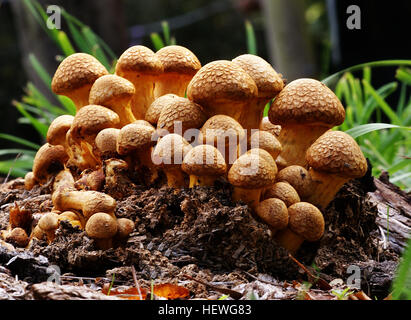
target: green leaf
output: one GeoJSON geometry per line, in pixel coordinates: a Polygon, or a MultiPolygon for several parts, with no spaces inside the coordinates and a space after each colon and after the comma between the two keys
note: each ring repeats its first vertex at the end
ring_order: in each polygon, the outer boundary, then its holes
{"type": "Polygon", "coordinates": [[[167,46],[170,45],[170,30],[169,25],[167,21],[162,21],[161,25],[163,33],[164,41],[164,42],[167,46]]]}
{"type": "Polygon", "coordinates": [[[402,256],[401,261],[398,267],[395,278],[392,285],[392,300],[411,300],[411,239],[409,239],[408,244],[402,256]]]}
{"type": "Polygon", "coordinates": [[[152,42],[155,49],[156,52],[165,46],[164,43],[159,34],[154,32],[155,33],[151,33],[150,36],[152,42]]]}
{"type": "Polygon", "coordinates": [[[246,36],[247,46],[247,51],[250,55],[251,54],[257,55],[258,50],[257,49],[257,43],[255,34],[254,29],[252,23],[248,20],[246,20],[245,23],[246,36]]]}
{"type": "Polygon", "coordinates": [[[24,106],[22,103],[14,101],[16,102],[13,103],[21,114],[30,121],[33,127],[38,131],[41,136],[46,137],[48,129],[48,126],[38,120],[32,116],[31,116],[29,112],[26,111],[24,106]]]}
{"type": "Polygon", "coordinates": [[[58,41],[63,52],[66,56],[68,56],[75,53],[75,51],[67,35],[64,31],[59,31],[57,35],[57,41],[58,41]]]}
{"type": "Polygon", "coordinates": [[[37,74],[43,82],[48,88],[50,88],[52,80],[51,76],[48,73],[35,56],[35,55],[30,53],[28,57],[31,64],[37,74]]]}
{"type": "Polygon", "coordinates": [[[411,130],[411,128],[385,123],[374,123],[370,124],[366,124],[357,126],[346,131],[346,133],[350,135],[354,138],[357,138],[361,136],[374,131],[392,128],[411,130]]]}
{"type": "Polygon", "coordinates": [[[35,150],[38,150],[40,147],[40,145],[34,143],[22,138],[17,137],[12,135],[1,133],[0,134],[0,139],[4,139],[10,141],[26,146],[35,150]]]}

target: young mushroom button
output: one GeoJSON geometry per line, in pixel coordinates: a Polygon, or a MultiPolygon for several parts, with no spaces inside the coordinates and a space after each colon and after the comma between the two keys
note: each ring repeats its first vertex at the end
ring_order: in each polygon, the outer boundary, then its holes
{"type": "Polygon", "coordinates": [[[53,175],[57,173],[64,168],[64,165],[68,158],[63,146],[59,145],[53,146],[48,143],[46,143],[38,150],[35,156],[32,169],[33,175],[36,181],[42,184],[46,183],[53,175]]]}
{"type": "Polygon", "coordinates": [[[162,96],[155,99],[149,107],[145,115],[145,120],[152,124],[153,126],[157,126],[157,125],[162,109],[169,104],[173,102],[173,100],[178,99],[176,98],[180,97],[174,94],[166,94],[162,96]]]}
{"type": "Polygon", "coordinates": [[[262,221],[268,225],[273,235],[279,230],[285,229],[287,227],[289,218],[288,213],[287,206],[282,200],[274,198],[271,198],[264,200],[257,205],[255,209],[256,214],[262,221]]]}
{"type": "Polygon", "coordinates": [[[112,216],[108,214],[102,212],[98,212],[93,215],[87,220],[85,228],[86,233],[89,237],[94,239],[98,248],[104,250],[112,248],[113,244],[112,240],[118,231],[118,227],[116,219],[112,216]]]}
{"type": "Polygon", "coordinates": [[[338,131],[328,131],[319,138],[316,141],[307,151],[307,162],[310,167],[309,172],[313,183],[312,184],[313,189],[307,201],[317,206],[321,209],[325,209],[342,186],[351,179],[363,177],[366,173],[367,169],[367,162],[360,148],[353,138],[344,132],[338,131]]]}
{"type": "Polygon", "coordinates": [[[268,116],[271,123],[281,125],[281,130],[278,138],[283,148],[281,155],[289,165],[306,166],[305,153],[309,146],[320,136],[325,132],[335,126],[343,123],[345,116],[345,111],[341,103],[335,94],[327,87],[322,83],[313,79],[299,79],[291,82],[281,91],[274,101],[269,110],[268,116]]]}
{"type": "Polygon", "coordinates": [[[51,87],[53,92],[59,95],[64,95],[71,99],[74,103],[76,105],[77,111],[84,106],[89,104],[89,92],[94,82],[100,77],[109,73],[106,69],[97,59],[90,55],[85,53],[76,53],[69,56],[62,61],[58,67],[52,79],[51,87]]]}

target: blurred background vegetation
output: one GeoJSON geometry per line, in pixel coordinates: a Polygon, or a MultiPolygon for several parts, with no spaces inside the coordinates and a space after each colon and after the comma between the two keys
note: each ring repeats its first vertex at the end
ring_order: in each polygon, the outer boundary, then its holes
{"type": "MultiPolygon", "coordinates": [[[[230,59],[247,52],[256,53],[271,63],[288,81],[303,77],[312,77],[320,80],[340,70],[362,63],[381,60],[405,59],[398,63],[390,61],[381,68],[374,65],[353,69],[325,81],[337,93],[347,110],[347,122],[339,129],[347,131],[368,123],[379,122],[404,128],[411,126],[411,101],[410,97],[411,73],[411,42],[405,38],[403,31],[408,29],[408,18],[411,12],[411,1],[394,0],[388,5],[371,5],[369,1],[327,0],[172,0],[135,1],[131,0],[37,0],[43,9],[52,4],[59,6],[80,22],[71,21],[83,32],[86,25],[88,35],[92,37],[91,29],[111,48],[101,56],[109,64],[131,45],[141,44],[157,50],[152,33],[161,33],[164,21],[168,23],[171,39],[193,51],[204,65],[212,60],[230,59]],[[361,30],[349,30],[346,25],[349,15],[347,7],[354,4],[361,8],[361,30]],[[252,31],[252,38],[246,31],[252,31]]],[[[56,113],[32,108],[52,103],[57,105],[62,103],[49,91],[47,76],[52,76],[62,58],[71,51],[85,51],[74,38],[68,17],[62,18],[62,29],[70,38],[73,48],[63,49],[53,41],[27,6],[28,0],[0,0],[0,99],[1,135],[7,134],[33,143],[22,159],[15,163],[12,175],[20,175],[31,166],[31,159],[36,147],[44,142],[44,129],[56,113]]],[[[380,129],[359,136],[358,132],[353,132],[367,157],[371,159],[376,176],[385,170],[395,175],[394,181],[407,190],[411,190],[410,133],[406,130],[390,129],[385,125],[370,129],[380,129]]],[[[18,154],[21,146],[15,139],[0,139],[0,175],[10,173],[9,166],[14,164],[10,149],[15,147],[14,154],[18,154]]],[[[56,110],[63,113],[70,109],[70,105],[65,104],[66,109],[56,110]]]]}

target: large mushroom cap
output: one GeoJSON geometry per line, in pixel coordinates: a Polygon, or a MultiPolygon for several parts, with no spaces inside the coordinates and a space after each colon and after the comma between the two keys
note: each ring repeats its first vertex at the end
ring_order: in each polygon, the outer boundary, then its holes
{"type": "Polygon", "coordinates": [[[91,89],[89,99],[89,103],[93,105],[100,105],[110,107],[118,103],[118,101],[123,99],[130,100],[135,93],[135,89],[133,84],[129,81],[119,76],[110,74],[103,76],[96,80],[91,89]]]}
{"type": "Polygon", "coordinates": [[[170,93],[169,93],[155,99],[147,110],[146,114],[145,115],[145,119],[149,122],[154,125],[157,125],[162,109],[166,106],[171,103],[176,99],[180,97],[174,94],[170,93]]]}
{"type": "Polygon", "coordinates": [[[63,146],[59,145],[53,146],[47,143],[40,147],[35,156],[32,169],[33,175],[36,180],[42,182],[47,179],[50,174],[58,172],[64,168],[64,163],[68,160],[68,156],[63,146]]]}
{"type": "Polygon", "coordinates": [[[342,123],[345,118],[345,111],[341,103],[335,94],[325,85],[319,81],[312,79],[303,78],[292,81],[280,92],[272,104],[268,114],[270,122],[274,124],[284,125],[299,124],[316,125],[331,128],[342,123]]]}
{"type": "Polygon", "coordinates": [[[113,111],[105,107],[97,105],[88,105],[80,109],[75,116],[70,130],[72,135],[77,138],[83,139],[87,136],[96,135],[102,130],[106,128],[115,127],[119,126],[120,120],[118,115],[113,111]]]}
{"type": "Polygon", "coordinates": [[[274,98],[284,87],[284,82],[281,75],[276,72],[269,63],[262,58],[258,56],[250,54],[244,54],[239,56],[232,60],[233,62],[237,64],[248,73],[255,82],[257,86],[258,90],[258,98],[270,99],[274,98]]]}
{"type": "Polygon", "coordinates": [[[136,124],[128,124],[120,129],[119,134],[117,138],[117,151],[120,155],[124,155],[128,154],[133,151],[139,150],[144,148],[149,147],[154,144],[155,140],[152,138],[155,132],[154,128],[148,126],[136,124]]]}
{"type": "Polygon", "coordinates": [[[191,175],[202,176],[206,175],[213,176],[219,176],[224,174],[227,170],[227,166],[224,158],[218,149],[210,145],[198,145],[190,150],[184,158],[182,166],[182,170],[191,175]]]}
{"type": "Polygon", "coordinates": [[[48,129],[46,138],[48,143],[52,145],[62,144],[66,139],[66,134],[68,130],[69,130],[74,119],[74,117],[70,115],[62,115],[57,117],[51,122],[51,123],[48,129]]]}
{"type": "Polygon", "coordinates": [[[238,143],[244,139],[246,135],[244,130],[242,126],[233,118],[229,116],[225,115],[216,115],[209,118],[203,125],[200,131],[202,139],[199,140],[205,143],[212,144],[215,146],[219,144],[219,143],[223,144],[228,143],[231,141],[238,143]]]}
{"type": "Polygon", "coordinates": [[[116,74],[122,76],[123,76],[127,73],[140,73],[152,75],[160,75],[163,71],[163,67],[160,61],[154,52],[150,49],[144,46],[140,45],[136,45],[129,48],[121,55],[116,65],[116,74]]]}
{"type": "Polygon", "coordinates": [[[188,49],[184,47],[176,45],[169,45],[171,46],[166,46],[157,51],[156,55],[161,62],[164,69],[164,73],[175,73],[180,75],[184,74],[187,75],[192,76],[201,68],[201,64],[197,57],[188,49]]]}
{"type": "Polygon", "coordinates": [[[262,158],[264,160],[272,167],[274,167],[275,171],[277,172],[277,168],[276,163],[274,159],[271,154],[267,151],[263,149],[259,148],[253,148],[249,150],[244,154],[255,154],[262,158]]]}
{"type": "Polygon", "coordinates": [[[88,219],[86,223],[85,230],[88,236],[95,239],[105,239],[113,237],[117,232],[118,226],[116,221],[110,214],[99,212],[94,214],[88,219]]]}
{"type": "Polygon", "coordinates": [[[193,147],[180,135],[173,133],[165,136],[160,139],[154,149],[152,156],[153,163],[161,167],[168,166],[181,166],[183,160],[186,155],[193,147]]]}
{"type": "Polygon", "coordinates": [[[295,233],[299,235],[308,241],[316,241],[320,239],[324,232],[324,225],[325,225],[323,216],[321,212],[318,208],[311,204],[307,202],[299,202],[292,205],[288,208],[289,220],[289,228],[295,233]]]}
{"type": "Polygon", "coordinates": [[[179,126],[178,122],[181,122],[181,135],[188,129],[195,128],[200,128],[206,120],[206,117],[203,110],[201,106],[193,102],[186,98],[182,97],[178,97],[174,99],[169,99],[165,101],[165,104],[162,108],[157,124],[157,128],[162,130],[166,130],[170,133],[173,133],[179,126]]]}
{"type": "Polygon", "coordinates": [[[109,73],[106,69],[97,59],[90,55],[85,53],[76,53],[67,57],[61,62],[56,71],[52,80],[51,87],[54,93],[63,95],[67,93],[87,85],[91,85],[100,77],[109,73]]]}
{"type": "Polygon", "coordinates": [[[243,69],[233,62],[225,60],[219,60],[208,63],[198,71],[189,84],[187,88],[187,97],[191,100],[205,107],[211,107],[215,101],[241,101],[256,98],[258,93],[257,87],[254,81],[243,69]]]}
{"type": "Polygon", "coordinates": [[[247,189],[254,189],[266,187],[273,184],[274,182],[277,171],[276,167],[271,165],[258,154],[259,153],[247,153],[239,157],[233,164],[229,171],[228,175],[228,179],[230,183],[234,186],[247,189]]]}
{"type": "Polygon", "coordinates": [[[318,138],[314,143],[307,151],[306,155],[307,163],[314,169],[318,171],[336,174],[350,178],[363,177],[367,170],[367,162],[360,148],[354,139],[349,135],[340,131],[328,131],[318,138]]]}

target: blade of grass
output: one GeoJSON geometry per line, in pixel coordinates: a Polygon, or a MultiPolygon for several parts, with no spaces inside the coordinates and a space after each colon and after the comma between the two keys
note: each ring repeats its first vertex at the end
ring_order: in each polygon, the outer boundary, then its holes
{"type": "Polygon", "coordinates": [[[247,46],[247,51],[250,55],[251,54],[257,55],[258,50],[257,49],[257,43],[255,34],[254,29],[252,23],[248,20],[246,20],[245,23],[246,38],[247,46]]]}
{"type": "Polygon", "coordinates": [[[32,116],[31,116],[29,112],[26,111],[22,103],[15,101],[13,101],[13,104],[23,116],[29,120],[32,125],[41,136],[46,137],[48,129],[48,126],[38,120],[32,116]]]}
{"type": "Polygon", "coordinates": [[[165,46],[164,43],[159,34],[154,32],[155,33],[151,33],[150,36],[151,42],[152,42],[156,52],[165,46]]]}
{"type": "Polygon", "coordinates": [[[3,139],[17,143],[33,149],[36,150],[40,148],[40,145],[37,144],[22,138],[21,138],[11,135],[3,133],[0,133],[0,139],[3,139]]]}

